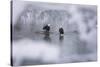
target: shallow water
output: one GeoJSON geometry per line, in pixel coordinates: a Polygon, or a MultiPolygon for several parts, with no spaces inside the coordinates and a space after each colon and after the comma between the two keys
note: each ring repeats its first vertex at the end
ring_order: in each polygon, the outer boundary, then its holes
{"type": "Polygon", "coordinates": [[[71,33],[67,33],[62,36],[58,36],[60,35],[57,33],[56,34],[54,33],[51,34],[51,33],[47,35],[48,34],[34,33],[32,34],[25,37],[25,36],[20,37],[21,35],[18,36],[17,39],[13,40],[13,57],[14,61],[15,61],[15,58],[16,60],[17,61],[13,63],[15,64],[13,65],[30,65],[45,64],[61,63],[77,62],[90,61],[96,61],[96,54],[93,50],[92,52],[90,47],[89,49],[89,45],[85,42],[81,41],[79,38],[78,33],[73,32],[71,33]],[[30,46],[27,46],[28,45],[30,46]]]}

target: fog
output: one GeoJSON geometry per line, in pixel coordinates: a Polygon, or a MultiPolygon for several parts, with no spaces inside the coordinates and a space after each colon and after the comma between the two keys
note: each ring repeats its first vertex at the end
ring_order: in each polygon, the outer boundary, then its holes
{"type": "Polygon", "coordinates": [[[97,59],[97,6],[93,5],[84,5],[66,4],[48,3],[37,2],[25,1],[14,1],[13,4],[13,14],[12,29],[13,27],[12,34],[12,52],[13,64],[17,66],[22,65],[28,65],[47,64],[52,64],[76,62],[92,61],[96,61],[97,59]],[[44,34],[43,31],[43,26],[47,25],[45,24],[50,24],[50,31],[49,35],[44,34]],[[59,31],[58,31],[60,26],[62,26],[64,30],[64,36],[59,36],[59,31]]]}
{"type": "Polygon", "coordinates": [[[14,65],[20,65],[21,63],[22,61],[23,63],[23,59],[27,59],[28,61],[28,59],[35,60],[33,61],[37,64],[41,64],[39,62],[44,63],[49,63],[47,62],[52,63],[57,63],[59,60],[59,56],[60,52],[59,51],[59,47],[55,45],[43,42],[38,42],[28,39],[25,39],[21,40],[17,42],[18,41],[14,42],[13,43],[14,47],[13,45],[13,56],[15,63],[14,61],[14,65]],[[35,62],[37,59],[38,61],[37,63],[35,62]]]}

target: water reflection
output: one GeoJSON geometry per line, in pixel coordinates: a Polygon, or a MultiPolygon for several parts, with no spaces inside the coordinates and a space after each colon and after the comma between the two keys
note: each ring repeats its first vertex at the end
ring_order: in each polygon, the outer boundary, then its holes
{"type": "Polygon", "coordinates": [[[62,43],[64,39],[64,36],[59,35],[59,41],[62,43]]]}
{"type": "Polygon", "coordinates": [[[44,32],[44,38],[43,39],[48,42],[51,42],[50,33],[51,32],[44,32]]]}

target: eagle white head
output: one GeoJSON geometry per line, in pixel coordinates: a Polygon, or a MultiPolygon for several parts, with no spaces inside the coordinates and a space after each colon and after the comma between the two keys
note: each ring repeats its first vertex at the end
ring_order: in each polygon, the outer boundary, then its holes
{"type": "Polygon", "coordinates": [[[47,25],[50,26],[50,24],[47,25]]]}

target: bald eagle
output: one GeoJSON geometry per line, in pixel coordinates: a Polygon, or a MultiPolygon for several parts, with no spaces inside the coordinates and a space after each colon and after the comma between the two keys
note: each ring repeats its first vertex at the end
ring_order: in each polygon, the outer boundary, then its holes
{"type": "Polygon", "coordinates": [[[63,35],[64,33],[64,31],[62,27],[60,27],[59,30],[60,35],[63,35]]]}
{"type": "Polygon", "coordinates": [[[47,32],[51,31],[50,30],[50,24],[48,24],[44,26],[43,29],[44,30],[47,32]]]}

